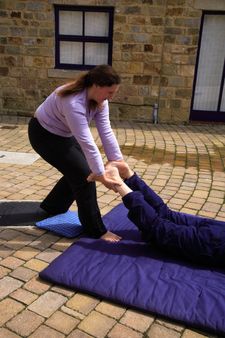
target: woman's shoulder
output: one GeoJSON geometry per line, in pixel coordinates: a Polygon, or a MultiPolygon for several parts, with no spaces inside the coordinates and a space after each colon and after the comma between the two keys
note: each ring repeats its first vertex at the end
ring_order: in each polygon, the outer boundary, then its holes
{"type": "Polygon", "coordinates": [[[84,95],[81,93],[77,93],[75,94],[71,94],[67,96],[63,97],[60,98],[62,103],[63,108],[64,106],[64,111],[68,113],[73,113],[78,112],[85,115],[86,113],[86,101],[84,95]]]}
{"type": "Polygon", "coordinates": [[[68,100],[70,105],[75,107],[78,108],[78,107],[81,108],[86,109],[87,103],[87,101],[85,91],[80,92],[75,94],[72,94],[68,96],[68,100]]]}
{"type": "MultiPolygon", "coordinates": [[[[86,102],[86,92],[84,91],[83,91],[76,93],[72,93],[68,95],[62,97],[63,99],[72,103],[83,104],[87,103],[86,102]]],[[[61,88],[63,87],[59,87],[59,89],[61,88]]],[[[57,90],[56,88],[56,92],[57,94],[57,90]]]]}

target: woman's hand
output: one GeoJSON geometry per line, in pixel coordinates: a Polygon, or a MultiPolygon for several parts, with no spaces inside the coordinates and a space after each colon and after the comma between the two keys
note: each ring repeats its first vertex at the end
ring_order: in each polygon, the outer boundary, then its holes
{"type": "Polygon", "coordinates": [[[107,170],[104,174],[99,176],[93,173],[92,173],[87,177],[87,181],[89,182],[98,181],[105,185],[108,189],[112,189],[115,192],[117,192],[116,187],[116,185],[121,185],[121,183],[120,179],[115,178],[108,175],[107,174],[107,170]]]}
{"type": "Polygon", "coordinates": [[[109,231],[108,230],[105,234],[100,237],[102,239],[106,241],[113,242],[117,242],[121,240],[121,237],[109,231]]]}

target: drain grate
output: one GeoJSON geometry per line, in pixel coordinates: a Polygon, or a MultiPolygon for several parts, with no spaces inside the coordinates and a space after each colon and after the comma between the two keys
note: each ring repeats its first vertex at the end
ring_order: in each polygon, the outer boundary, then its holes
{"type": "Polygon", "coordinates": [[[18,128],[18,126],[10,125],[2,125],[1,124],[0,129],[14,129],[18,128]]]}
{"type": "Polygon", "coordinates": [[[0,165],[1,163],[10,164],[29,165],[35,162],[40,156],[37,154],[30,153],[16,152],[0,151],[0,165]]]}

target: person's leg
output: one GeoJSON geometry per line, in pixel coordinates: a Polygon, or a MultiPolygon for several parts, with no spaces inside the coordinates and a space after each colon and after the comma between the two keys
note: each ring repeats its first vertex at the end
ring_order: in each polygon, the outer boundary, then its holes
{"type": "Polygon", "coordinates": [[[52,215],[56,215],[61,213],[65,213],[70,207],[75,200],[76,198],[75,194],[70,185],[66,179],[65,176],[62,176],[40,205],[41,208],[46,211],[50,214],[52,215]]]}
{"type": "Polygon", "coordinates": [[[66,138],[55,135],[42,128],[36,119],[32,119],[29,124],[29,136],[31,144],[36,152],[38,152],[43,159],[56,168],[63,174],[63,176],[42,203],[41,205],[45,211],[55,214],[67,211],[69,207],[75,199],[78,207],[78,214],[81,222],[88,234],[95,237],[99,237],[105,233],[106,229],[102,220],[97,202],[96,191],[96,186],[94,182],[88,184],[87,180],[90,170],[84,155],[77,141],[72,137],[66,138]]]}
{"type": "MultiPolygon", "coordinates": [[[[65,149],[70,146],[70,138],[62,138],[56,135],[51,134],[41,126],[36,118],[32,118],[29,123],[28,130],[28,134],[30,142],[34,150],[47,162],[61,171],[58,167],[58,163],[59,159],[56,152],[61,148],[65,146],[65,149]]],[[[67,180],[62,176],[45,199],[40,206],[50,214],[53,215],[61,213],[66,212],[76,198],[72,189],[67,180]]]]}
{"type": "MultiPolygon", "coordinates": [[[[144,197],[146,202],[152,207],[153,207],[157,214],[162,218],[167,219],[177,224],[187,226],[192,226],[192,225],[196,226],[201,223],[203,218],[193,215],[183,213],[171,210],[164,202],[160,196],[154,192],[154,190],[149,187],[138,175],[131,170],[126,162],[122,161],[113,161],[108,163],[107,167],[109,168],[116,167],[118,170],[121,177],[124,181],[128,187],[134,191],[141,191],[144,197]]],[[[118,179],[118,172],[116,176],[118,179]]]]}
{"type": "Polygon", "coordinates": [[[147,203],[154,208],[157,214],[161,217],[165,218],[169,217],[170,210],[159,195],[144,182],[138,175],[134,173],[132,176],[124,181],[133,191],[141,191],[147,203]]]}
{"type": "Polygon", "coordinates": [[[123,179],[126,185],[133,191],[141,191],[146,201],[156,210],[158,214],[163,217],[164,215],[166,218],[167,211],[167,207],[166,205],[160,196],[155,193],[133,170],[132,171],[126,162],[122,161],[112,161],[107,163],[106,167],[111,173],[109,171],[109,175],[114,175],[117,179],[119,178],[118,174],[120,175],[121,179],[123,179]],[[112,168],[117,168],[118,172],[114,172],[112,168]]]}
{"type": "MultiPolygon", "coordinates": [[[[124,181],[127,186],[133,191],[141,191],[147,203],[154,208],[157,213],[160,217],[169,218],[170,212],[171,212],[160,196],[153,191],[133,170],[131,170],[127,163],[123,161],[110,161],[106,166],[109,170],[113,168],[117,168],[118,171],[120,176],[124,181]]],[[[114,173],[117,178],[118,180],[118,173],[114,173]]]]}
{"type": "MultiPolygon", "coordinates": [[[[139,229],[142,233],[144,239],[164,250],[171,254],[180,256],[181,255],[196,263],[200,263],[214,265],[224,264],[225,252],[225,223],[204,218],[198,218],[198,222],[193,219],[192,225],[187,226],[183,226],[187,224],[178,224],[168,219],[162,218],[146,199],[141,189],[134,191],[121,179],[120,184],[115,187],[122,198],[124,204],[129,211],[128,213],[128,217],[139,229]]],[[[106,174],[118,180],[119,178],[118,168],[112,167],[106,170],[106,174]]],[[[149,192],[149,189],[142,189],[145,191],[149,192]]],[[[128,177],[133,177],[133,174],[128,177]]]]}
{"type": "Polygon", "coordinates": [[[148,204],[140,191],[134,191],[123,196],[124,205],[129,209],[128,215],[129,219],[141,230],[147,241],[156,245],[161,249],[169,253],[179,257],[182,256],[195,263],[199,263],[209,265],[224,265],[225,251],[225,222],[222,227],[218,222],[214,223],[214,221],[209,219],[201,219],[201,222],[196,225],[185,226],[177,224],[169,220],[159,217],[155,210],[148,204]]]}
{"type": "Polygon", "coordinates": [[[175,211],[170,209],[158,194],[155,193],[154,190],[149,187],[138,175],[135,174],[127,179],[125,179],[125,183],[134,191],[141,191],[146,201],[149,205],[153,207],[157,214],[162,218],[167,219],[179,225],[192,226],[192,225],[196,226],[201,223],[203,218],[193,215],[191,215],[175,211]]]}

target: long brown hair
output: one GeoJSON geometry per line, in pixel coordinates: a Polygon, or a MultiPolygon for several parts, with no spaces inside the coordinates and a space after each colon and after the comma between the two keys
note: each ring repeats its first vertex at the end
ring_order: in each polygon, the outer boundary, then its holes
{"type": "MultiPolygon", "coordinates": [[[[120,77],[112,67],[108,65],[99,65],[84,74],[83,74],[76,80],[72,82],[70,82],[63,86],[57,93],[59,96],[64,97],[72,94],[76,94],[82,91],[87,88],[89,88],[94,84],[98,86],[102,87],[106,86],[109,87],[116,84],[116,85],[121,83],[121,79],[120,77]]],[[[92,99],[89,103],[90,108],[97,108],[98,104],[94,101],[92,99]]]]}

